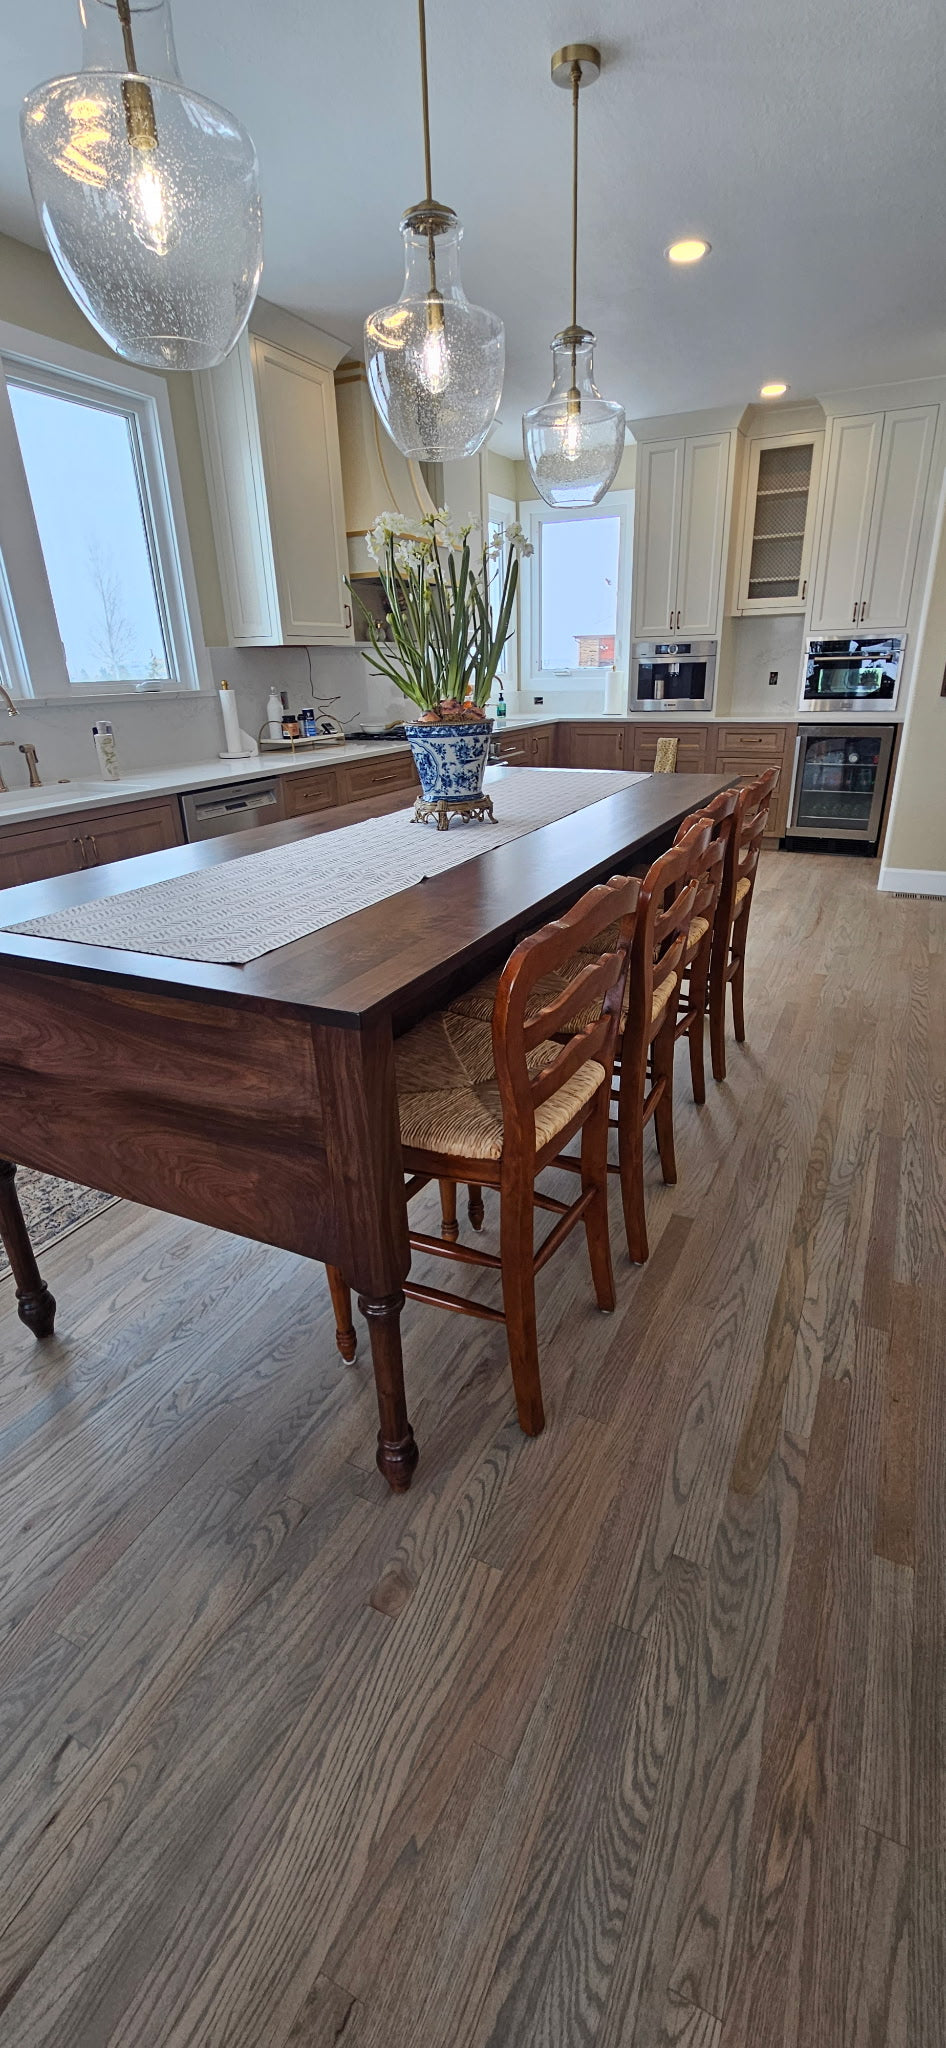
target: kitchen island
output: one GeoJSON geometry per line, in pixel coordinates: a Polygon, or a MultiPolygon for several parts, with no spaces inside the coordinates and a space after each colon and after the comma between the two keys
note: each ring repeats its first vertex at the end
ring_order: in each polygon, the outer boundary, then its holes
{"type": "MultiPolygon", "coordinates": [[[[335,1265],[356,1290],[369,1327],[380,1418],[378,1464],[392,1488],[408,1487],[417,1453],[407,1411],[400,1340],[401,1287],[410,1263],[393,1055],[396,1034],[507,956],[520,935],[574,900],[585,887],[666,846],[683,817],[732,779],[717,774],[633,777],[623,789],[489,852],[237,967],[0,931],[0,1230],[15,1274],[21,1317],[40,1337],[51,1330],[54,1304],[37,1271],[16,1200],[12,1163],[29,1166],[335,1265]]],[[[23,887],[0,895],[0,925],[10,925],[235,861],[318,833],[319,823],[303,819],[23,887]]],[[[360,808],[365,820],[405,806],[404,793],[372,799],[360,808]]],[[[520,771],[500,768],[487,773],[497,808],[520,771]]]]}

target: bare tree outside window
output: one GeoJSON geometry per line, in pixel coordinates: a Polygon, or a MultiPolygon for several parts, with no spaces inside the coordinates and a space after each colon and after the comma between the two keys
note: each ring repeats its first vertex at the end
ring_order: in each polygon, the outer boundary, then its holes
{"type": "Polygon", "coordinates": [[[100,663],[96,680],[125,678],[134,673],[135,631],[125,608],[121,579],[111,562],[99,536],[89,538],[87,545],[88,572],[96,602],[98,622],[91,635],[91,648],[100,663]]]}

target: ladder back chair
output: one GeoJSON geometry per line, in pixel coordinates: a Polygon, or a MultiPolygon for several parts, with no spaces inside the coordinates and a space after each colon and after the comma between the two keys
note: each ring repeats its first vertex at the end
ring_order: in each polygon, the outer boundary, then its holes
{"type": "MultiPolygon", "coordinates": [[[[434,1179],[444,1188],[492,1186],[500,1195],[500,1251],[497,1255],[452,1237],[410,1232],[412,1249],[499,1272],[504,1307],[406,1280],[404,1295],[459,1313],[505,1324],[519,1422],[525,1434],[536,1435],[544,1426],[535,1304],[535,1277],[580,1221],[584,1226],[597,1306],[610,1313],[615,1303],[608,1225],[607,1156],[611,1079],[621,1019],[638,888],[636,879],[621,876],[593,888],[558,919],[521,940],[495,982],[489,1023],[451,1008],[433,1013],[395,1043],[402,1148],[408,1202],[434,1179]],[[535,1181],[575,1136],[580,1136],[580,1195],[569,1204],[537,1191],[535,1181]],[[557,1219],[538,1250],[534,1251],[534,1208],[550,1211],[557,1219]],[[589,950],[604,931],[613,928],[613,942],[606,951],[589,950]]],[[[343,1356],[352,1355],[350,1292],[337,1269],[328,1269],[343,1356]]]]}
{"type": "MultiPolygon", "coordinates": [[[[740,789],[732,819],[712,943],[709,985],[710,1040],[713,1076],[719,1083],[726,1078],[725,1032],[727,987],[731,987],[735,1038],[740,1043],[745,1041],[744,984],[747,933],[760,851],[779,770],[773,768],[740,789]]],[[[705,814],[718,818],[724,815],[729,792],[724,792],[703,807],[705,814]]]]}
{"type": "Polygon", "coordinates": [[[698,816],[669,851],[652,863],[640,881],[622,1030],[616,1057],[613,1095],[617,1116],[611,1121],[618,1134],[618,1164],[608,1168],[620,1178],[628,1250],[633,1263],[645,1263],[648,1257],[644,1181],[644,1130],[653,1119],[663,1178],[669,1185],[676,1182],[673,1112],[674,1057],[680,990],[703,874],[702,864],[713,839],[714,820],[698,816]]]}
{"type": "Polygon", "coordinates": [[[716,812],[691,813],[679,827],[674,844],[679,844],[695,826],[708,821],[712,829],[712,840],[693,865],[698,887],[686,945],[675,1036],[677,1040],[687,1037],[693,1097],[697,1104],[705,1103],[704,1023],[707,1006],[713,938],[723,884],[726,858],[740,792],[730,789],[715,799],[716,812]]]}

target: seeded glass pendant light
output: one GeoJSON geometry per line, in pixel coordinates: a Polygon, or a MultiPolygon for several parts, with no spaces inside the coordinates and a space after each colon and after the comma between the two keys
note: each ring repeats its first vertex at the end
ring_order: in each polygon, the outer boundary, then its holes
{"type": "Polygon", "coordinates": [[[389,434],[406,457],[424,461],[450,461],[474,454],[482,445],[498,413],[504,373],[504,327],[499,317],[467,301],[460,278],[459,249],[463,229],[455,212],[432,198],[425,6],[418,0],[426,188],[424,200],[404,213],[401,222],[406,264],[404,285],[399,301],[370,315],[365,324],[366,373],[374,404],[389,434]]]}
{"type": "Polygon", "coordinates": [[[593,383],[594,334],[577,323],[578,186],[578,109],[580,89],[596,81],[601,67],[600,51],[592,45],[576,44],[559,49],[552,58],[552,81],[571,90],[573,114],[572,242],[572,288],[571,323],[553,340],[553,381],[548,400],[523,415],[524,452],[534,484],[544,500],[552,506],[580,506],[596,504],[614,481],[625,445],[625,411],[619,404],[602,398],[593,383]]]}
{"type": "Polygon", "coordinates": [[[221,363],[246,324],[259,284],[262,262],[262,230],[257,155],[248,133],[229,112],[181,85],[167,0],[80,0],[84,69],[35,87],[23,104],[21,130],[30,186],[50,252],[66,285],[97,332],[125,360],[163,370],[198,370],[221,363]]]}

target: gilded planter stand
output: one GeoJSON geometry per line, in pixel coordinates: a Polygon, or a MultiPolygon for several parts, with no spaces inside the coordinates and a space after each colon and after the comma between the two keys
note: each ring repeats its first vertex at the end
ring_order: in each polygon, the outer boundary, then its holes
{"type": "Polygon", "coordinates": [[[494,820],[492,798],[482,794],[475,798],[462,798],[427,800],[421,797],[416,800],[413,815],[414,821],[426,823],[436,818],[438,832],[449,830],[451,814],[465,820],[494,820]]]}

